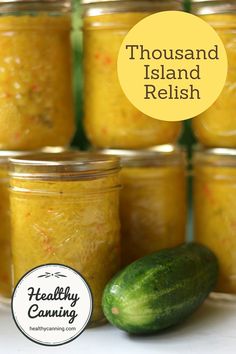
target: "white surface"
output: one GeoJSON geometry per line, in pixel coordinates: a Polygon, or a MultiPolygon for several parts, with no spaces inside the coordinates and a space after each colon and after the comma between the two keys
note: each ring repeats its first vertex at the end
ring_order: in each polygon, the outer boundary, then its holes
{"type": "Polygon", "coordinates": [[[54,353],[59,354],[155,354],[236,354],[236,304],[228,303],[219,303],[211,301],[207,301],[189,320],[178,326],[154,336],[133,337],[123,332],[108,325],[86,330],[83,334],[71,343],[58,347],[44,347],[33,343],[23,336],[16,327],[9,311],[0,309],[0,354],[42,354],[54,353]]]}

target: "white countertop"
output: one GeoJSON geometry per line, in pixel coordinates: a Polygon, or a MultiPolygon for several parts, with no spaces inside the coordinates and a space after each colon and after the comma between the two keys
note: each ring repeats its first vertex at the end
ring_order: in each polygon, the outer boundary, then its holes
{"type": "Polygon", "coordinates": [[[191,318],[182,324],[172,329],[153,336],[133,337],[109,325],[102,326],[98,328],[89,329],[82,333],[77,339],[70,343],[59,347],[43,347],[32,342],[23,336],[16,327],[9,311],[0,309],[0,354],[46,354],[51,353],[62,354],[129,354],[206,354],[236,354],[236,303],[220,303],[209,299],[191,318]]]}

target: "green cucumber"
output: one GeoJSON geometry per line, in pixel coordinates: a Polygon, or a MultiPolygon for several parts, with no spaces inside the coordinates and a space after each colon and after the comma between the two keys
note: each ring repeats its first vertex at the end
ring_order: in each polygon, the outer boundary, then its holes
{"type": "Polygon", "coordinates": [[[107,285],[104,291],[102,304],[104,313],[109,322],[115,326],[130,333],[142,334],[149,333],[153,333],[181,322],[194,312],[214,288],[217,281],[218,273],[218,262],[214,254],[204,246],[194,243],[189,243],[170,249],[165,249],[155,253],[146,256],[136,261],[117,274],[107,285]]]}

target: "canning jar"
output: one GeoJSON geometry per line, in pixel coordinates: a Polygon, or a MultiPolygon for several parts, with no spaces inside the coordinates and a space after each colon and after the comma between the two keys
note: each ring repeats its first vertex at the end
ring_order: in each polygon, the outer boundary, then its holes
{"type": "Polygon", "coordinates": [[[36,149],[46,146],[65,146],[69,144],[74,132],[74,113],[72,93],[70,30],[71,26],[70,9],[70,1],[66,0],[24,0],[5,0],[0,2],[0,127],[0,149],[36,149]]]}
{"type": "Polygon", "coordinates": [[[77,270],[84,276],[91,288],[94,301],[93,322],[100,322],[103,318],[101,304],[102,292],[109,279],[119,270],[120,256],[120,230],[118,209],[119,195],[119,160],[114,157],[106,157],[87,153],[70,152],[59,154],[47,154],[31,155],[24,158],[10,158],[10,198],[12,218],[12,248],[14,285],[29,270],[39,265],[47,263],[59,263],[67,265],[77,270]]]}
{"type": "MultiPolygon", "coordinates": [[[[29,155],[34,152],[30,151],[14,151],[0,150],[0,302],[3,303],[8,304],[10,300],[12,292],[12,283],[11,270],[12,266],[11,255],[11,232],[10,217],[9,194],[9,173],[8,169],[9,165],[9,158],[29,155]]],[[[50,148],[46,147],[40,151],[55,153],[59,153],[63,151],[63,149],[59,147],[50,148]]]]}
{"type": "Polygon", "coordinates": [[[213,148],[215,149],[201,150],[195,153],[194,160],[194,232],[196,240],[210,248],[215,253],[218,258],[220,267],[220,275],[217,288],[217,292],[233,294],[236,294],[236,217],[235,213],[236,193],[236,150],[225,148],[213,148]]]}
{"type": "Polygon", "coordinates": [[[206,111],[199,116],[193,119],[193,127],[195,134],[201,143],[209,147],[227,147],[236,148],[236,121],[235,117],[236,107],[236,1],[234,0],[229,1],[211,0],[193,0],[192,9],[192,13],[196,14],[213,26],[221,38],[225,46],[228,57],[228,74],[224,88],[221,94],[214,104],[206,111]]]}
{"type": "Polygon", "coordinates": [[[121,177],[122,188],[120,192],[121,245],[122,264],[126,265],[139,258],[152,252],[165,248],[177,246],[185,241],[186,229],[186,170],[185,155],[183,151],[176,147],[166,145],[144,150],[103,150],[103,153],[119,156],[122,164],[121,177]]]}
{"type": "Polygon", "coordinates": [[[129,101],[124,94],[119,84],[117,72],[117,60],[119,49],[124,38],[128,31],[139,21],[145,17],[155,12],[170,10],[181,10],[181,5],[180,1],[170,0],[165,1],[161,0],[141,0],[135,1],[131,0],[125,1],[121,0],[105,1],[83,0],[84,69],[85,76],[84,81],[84,118],[86,133],[91,143],[95,146],[101,148],[118,148],[131,149],[144,148],[161,144],[172,143],[176,141],[179,135],[181,127],[181,122],[172,122],[160,121],[147,116],[135,108],[129,101]]]}

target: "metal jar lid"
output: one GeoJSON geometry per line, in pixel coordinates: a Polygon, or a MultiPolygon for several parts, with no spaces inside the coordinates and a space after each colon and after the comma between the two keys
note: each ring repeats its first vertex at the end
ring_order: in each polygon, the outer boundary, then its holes
{"type": "Polygon", "coordinates": [[[80,0],[86,16],[95,16],[105,14],[115,13],[136,12],[155,12],[171,10],[182,10],[182,0],[80,0]]]}
{"type": "Polygon", "coordinates": [[[81,0],[81,4],[88,4],[97,3],[120,2],[137,2],[135,3],[144,2],[151,2],[170,3],[180,3],[183,1],[179,0],[81,0]]]}
{"type": "Polygon", "coordinates": [[[72,151],[70,152],[65,152],[57,154],[49,153],[32,154],[28,156],[18,157],[13,157],[9,159],[9,164],[10,176],[14,178],[40,180],[68,180],[93,179],[102,177],[118,171],[120,167],[120,161],[118,157],[106,156],[99,154],[84,152],[72,151]]]}
{"type": "Polygon", "coordinates": [[[66,13],[71,11],[72,7],[72,1],[70,0],[0,0],[0,13],[1,15],[11,13],[11,12],[16,13],[25,12],[23,11],[30,12],[43,12],[41,11],[50,12],[61,12],[66,13]]]}
{"type": "Polygon", "coordinates": [[[12,3],[44,3],[57,3],[63,5],[67,7],[71,7],[72,1],[70,0],[0,0],[0,6],[3,3],[7,4],[12,3]]]}
{"type": "Polygon", "coordinates": [[[110,149],[105,149],[97,151],[102,154],[107,155],[118,156],[121,160],[121,167],[155,167],[168,166],[173,165],[186,164],[186,159],[185,152],[182,148],[178,146],[171,145],[165,144],[167,145],[161,145],[148,149],[132,150],[110,149]]]}
{"type": "Polygon", "coordinates": [[[194,165],[204,165],[228,167],[236,167],[236,149],[230,148],[206,148],[197,146],[195,149],[193,157],[193,161],[194,165]]]}
{"type": "Polygon", "coordinates": [[[45,147],[41,149],[31,150],[0,150],[0,165],[2,164],[6,164],[10,158],[13,158],[22,156],[26,156],[31,154],[42,153],[59,153],[67,151],[70,151],[70,148],[59,147],[55,146],[56,147],[52,147],[48,146],[50,147],[45,147]]]}
{"type": "Polygon", "coordinates": [[[226,1],[220,0],[192,0],[191,3],[191,11],[193,14],[200,15],[220,14],[229,13],[235,13],[236,11],[236,0],[230,0],[226,1]]]}

